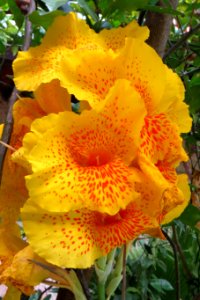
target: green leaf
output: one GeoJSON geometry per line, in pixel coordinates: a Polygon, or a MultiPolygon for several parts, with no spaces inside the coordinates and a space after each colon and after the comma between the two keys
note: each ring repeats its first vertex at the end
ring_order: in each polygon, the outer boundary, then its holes
{"type": "Polygon", "coordinates": [[[21,11],[18,7],[15,1],[13,0],[7,0],[7,2],[9,6],[10,10],[12,13],[14,17],[14,19],[19,29],[20,28],[21,28],[24,21],[24,16],[21,11]]]}
{"type": "Polygon", "coordinates": [[[154,278],[156,279],[152,279],[150,282],[150,285],[155,289],[161,293],[162,292],[164,291],[162,290],[168,291],[172,291],[174,289],[170,283],[170,282],[165,279],[164,279],[154,278]]]}
{"type": "Polygon", "coordinates": [[[134,287],[128,287],[127,290],[127,292],[135,294],[137,294],[141,295],[141,294],[140,290],[134,287]]]}
{"type": "Polygon", "coordinates": [[[143,9],[158,13],[162,13],[167,14],[178,16],[181,15],[179,16],[184,16],[184,14],[183,13],[173,9],[169,7],[151,6],[153,5],[145,5],[144,4],[143,9]]]}
{"type": "Polygon", "coordinates": [[[78,3],[82,9],[83,9],[86,14],[91,16],[94,21],[97,22],[98,20],[98,16],[96,14],[90,7],[85,0],[78,0],[78,3]]]}
{"type": "Polygon", "coordinates": [[[3,54],[5,52],[6,48],[4,44],[4,43],[1,42],[1,39],[0,42],[0,53],[3,54]]]}
{"type": "Polygon", "coordinates": [[[65,13],[63,11],[57,10],[55,11],[54,11],[40,15],[38,11],[34,11],[30,16],[29,18],[32,23],[33,24],[37,26],[41,26],[45,28],[46,29],[48,28],[57,16],[65,15],[65,13]]]}
{"type": "Polygon", "coordinates": [[[107,299],[110,299],[111,295],[112,296],[119,285],[122,279],[122,275],[121,274],[117,276],[110,280],[110,282],[109,282],[107,287],[106,290],[107,299]]]}
{"type": "Polygon", "coordinates": [[[8,2],[7,4],[8,0],[7,2],[4,0],[0,0],[0,9],[4,11],[7,11],[9,7],[8,6],[8,2]]]}
{"type": "Polygon", "coordinates": [[[115,0],[110,1],[106,1],[102,2],[101,7],[104,8],[104,15],[109,15],[116,11],[125,12],[125,11],[130,12],[134,10],[141,9],[146,5],[147,5],[149,1],[147,0],[134,0],[136,1],[125,0],[121,1],[121,0],[115,0]],[[106,2],[110,4],[106,6],[106,2]]]}
{"type": "Polygon", "coordinates": [[[50,11],[56,10],[57,8],[67,3],[67,0],[42,0],[43,4],[44,2],[45,4],[48,8],[50,11]]]}
{"type": "Polygon", "coordinates": [[[43,300],[50,300],[51,299],[51,295],[47,295],[44,299],[43,297],[43,300]]]}
{"type": "Polygon", "coordinates": [[[188,206],[182,214],[179,219],[182,222],[187,225],[188,225],[192,227],[196,227],[195,226],[200,220],[200,210],[196,207],[191,204],[188,205],[188,206]]]}
{"type": "Polygon", "coordinates": [[[199,99],[200,91],[200,77],[193,77],[191,81],[188,82],[187,86],[186,95],[187,103],[189,104],[190,110],[190,111],[192,114],[195,113],[200,110],[200,103],[199,99]]]}

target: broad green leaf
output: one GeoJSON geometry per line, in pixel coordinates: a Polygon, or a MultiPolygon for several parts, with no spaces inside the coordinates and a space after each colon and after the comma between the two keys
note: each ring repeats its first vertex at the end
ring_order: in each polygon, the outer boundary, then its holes
{"type": "Polygon", "coordinates": [[[5,52],[6,48],[4,44],[4,43],[1,42],[1,39],[0,42],[0,53],[3,54],[5,52]]]}
{"type": "Polygon", "coordinates": [[[148,10],[153,12],[160,13],[168,14],[177,16],[181,15],[179,16],[183,16],[183,13],[179,11],[173,9],[169,7],[151,6],[153,5],[145,5],[142,7],[144,10],[148,10]]]}
{"type": "Polygon", "coordinates": [[[160,292],[163,292],[163,290],[168,291],[174,290],[173,289],[173,288],[169,281],[165,280],[167,279],[162,279],[157,278],[153,279],[150,281],[150,285],[155,289],[160,292]]]}
{"type": "Polygon", "coordinates": [[[200,109],[200,103],[199,99],[200,91],[200,77],[193,77],[191,81],[188,82],[187,86],[186,95],[187,103],[189,104],[190,110],[191,113],[195,113],[199,111],[200,109]]]}
{"type": "Polygon", "coordinates": [[[65,13],[63,11],[57,10],[41,15],[40,15],[38,11],[34,11],[30,16],[29,18],[32,23],[33,24],[37,26],[41,26],[45,28],[46,29],[48,28],[57,16],[65,15],[65,13]]]}
{"type": "Polygon", "coordinates": [[[114,10],[118,9],[116,10],[130,11],[135,10],[141,8],[142,8],[147,5],[149,1],[147,0],[137,0],[133,1],[127,0],[120,1],[122,0],[117,0],[115,1],[110,1],[110,7],[114,10]]]}
{"type": "Polygon", "coordinates": [[[21,28],[24,21],[24,17],[21,11],[18,7],[15,1],[13,0],[7,0],[7,2],[9,6],[10,10],[12,13],[14,17],[14,19],[19,29],[20,28],[21,28]]]}
{"type": "Polygon", "coordinates": [[[122,279],[122,275],[121,274],[117,276],[113,278],[112,278],[108,284],[107,288],[106,289],[107,300],[109,300],[114,293],[117,288],[119,285],[122,279]]]}
{"type": "Polygon", "coordinates": [[[117,11],[119,11],[122,13],[127,12],[131,12],[134,10],[141,9],[150,2],[148,1],[150,0],[137,0],[133,1],[127,0],[120,1],[122,0],[113,0],[111,1],[101,0],[99,4],[100,9],[102,10],[103,16],[108,16],[112,14],[117,11]]]}
{"type": "Polygon", "coordinates": [[[96,22],[98,21],[98,17],[94,11],[93,11],[85,0],[79,0],[77,1],[80,6],[87,15],[91,16],[94,21],[96,22]]]}
{"type": "Polygon", "coordinates": [[[188,206],[182,214],[179,219],[182,222],[187,225],[188,225],[192,227],[196,227],[195,226],[200,220],[200,210],[196,207],[191,204],[188,205],[188,206]]]}

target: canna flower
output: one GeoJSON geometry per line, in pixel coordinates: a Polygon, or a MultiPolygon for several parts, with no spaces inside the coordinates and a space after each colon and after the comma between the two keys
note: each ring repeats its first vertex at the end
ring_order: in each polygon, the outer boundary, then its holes
{"type": "MultiPolygon", "coordinates": [[[[58,113],[57,112],[71,109],[70,97],[68,93],[65,89],[60,87],[58,80],[55,80],[48,84],[42,84],[35,92],[35,99],[25,98],[20,98],[15,104],[13,109],[14,125],[13,132],[11,137],[10,146],[15,150],[19,149],[22,145],[22,140],[24,136],[30,129],[31,124],[34,120],[52,112],[58,113]]],[[[28,174],[28,170],[24,169],[23,162],[21,167],[11,160],[12,150],[8,148],[4,163],[3,174],[0,189],[0,211],[1,223],[8,224],[15,222],[18,218],[21,208],[28,197],[27,188],[26,190],[24,176],[28,174]]]]}
{"type": "Polygon", "coordinates": [[[124,28],[111,29],[109,30],[105,29],[97,34],[86,24],[84,20],[79,20],[74,13],[67,14],[69,15],[57,17],[55,21],[48,30],[40,46],[32,48],[25,52],[19,52],[13,66],[15,75],[15,84],[19,90],[27,90],[34,91],[42,83],[46,83],[51,81],[54,79],[59,79],[65,57],[72,58],[73,62],[79,54],[77,53],[85,51],[92,54],[93,49],[100,49],[106,53],[112,48],[112,52],[116,52],[124,46],[126,36],[127,37],[134,37],[143,41],[147,39],[149,34],[149,31],[147,27],[140,27],[135,20],[133,21],[124,28]]]}
{"type": "MultiPolygon", "coordinates": [[[[135,193],[133,183],[137,177],[137,172],[134,167],[129,168],[130,163],[135,159],[140,141],[140,131],[143,125],[146,110],[139,94],[132,88],[127,80],[118,80],[106,98],[105,105],[97,112],[96,110],[84,111],[79,115],[71,112],[64,112],[57,115],[53,114],[35,121],[31,128],[31,132],[25,136],[22,151],[23,149],[25,159],[30,163],[33,173],[26,177],[26,183],[29,193],[30,198],[41,207],[50,211],[67,212],[71,210],[84,208],[109,214],[114,216],[121,209],[125,209],[128,204],[139,196],[135,193]]],[[[19,161],[17,152],[13,157],[14,161],[19,161]]]]}

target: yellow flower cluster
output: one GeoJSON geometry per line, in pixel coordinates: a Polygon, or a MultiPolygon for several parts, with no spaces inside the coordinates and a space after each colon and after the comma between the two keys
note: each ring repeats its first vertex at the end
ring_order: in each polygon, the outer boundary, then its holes
{"type": "Polygon", "coordinates": [[[160,224],[164,224],[179,216],[186,206],[190,196],[186,175],[176,175],[176,167],[182,161],[187,160],[187,156],[183,148],[180,133],[189,131],[191,124],[187,106],[184,102],[184,88],[180,78],[165,65],[153,49],[144,42],[148,36],[148,29],[137,25],[134,21],[124,28],[104,30],[97,34],[86,25],[85,21],[78,19],[75,14],[71,13],[65,16],[58,17],[49,29],[40,46],[19,53],[14,63],[15,82],[18,90],[34,91],[34,99],[20,99],[14,106],[14,129],[10,145],[17,150],[12,154],[7,152],[2,187],[0,191],[0,213],[4,223],[11,223],[21,215],[25,233],[31,246],[36,253],[49,262],[62,267],[75,268],[83,268],[90,267],[96,259],[109,253],[112,249],[136,238],[139,234],[159,232],[160,224]],[[80,101],[79,114],[72,111],[74,98],[80,101]],[[12,215],[9,208],[13,209],[12,215]]]}

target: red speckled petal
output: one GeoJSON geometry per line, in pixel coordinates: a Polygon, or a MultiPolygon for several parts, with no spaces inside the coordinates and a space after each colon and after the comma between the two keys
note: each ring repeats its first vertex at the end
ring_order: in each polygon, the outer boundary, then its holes
{"type": "Polygon", "coordinates": [[[184,160],[187,160],[187,156],[182,146],[182,140],[179,134],[178,126],[170,121],[165,114],[159,114],[152,116],[147,116],[145,119],[145,124],[143,128],[141,133],[142,141],[140,148],[141,153],[142,153],[151,159],[155,163],[159,161],[165,160],[175,164],[179,163],[184,160]]]}
{"type": "Polygon", "coordinates": [[[74,268],[86,268],[91,266],[96,259],[110,252],[113,248],[133,239],[146,230],[155,227],[155,223],[150,218],[145,215],[135,206],[129,206],[127,209],[119,211],[116,215],[112,216],[87,210],[78,210],[65,213],[48,212],[38,207],[29,200],[22,210],[22,217],[25,230],[29,241],[36,253],[50,262],[63,267],[74,268]]]}

